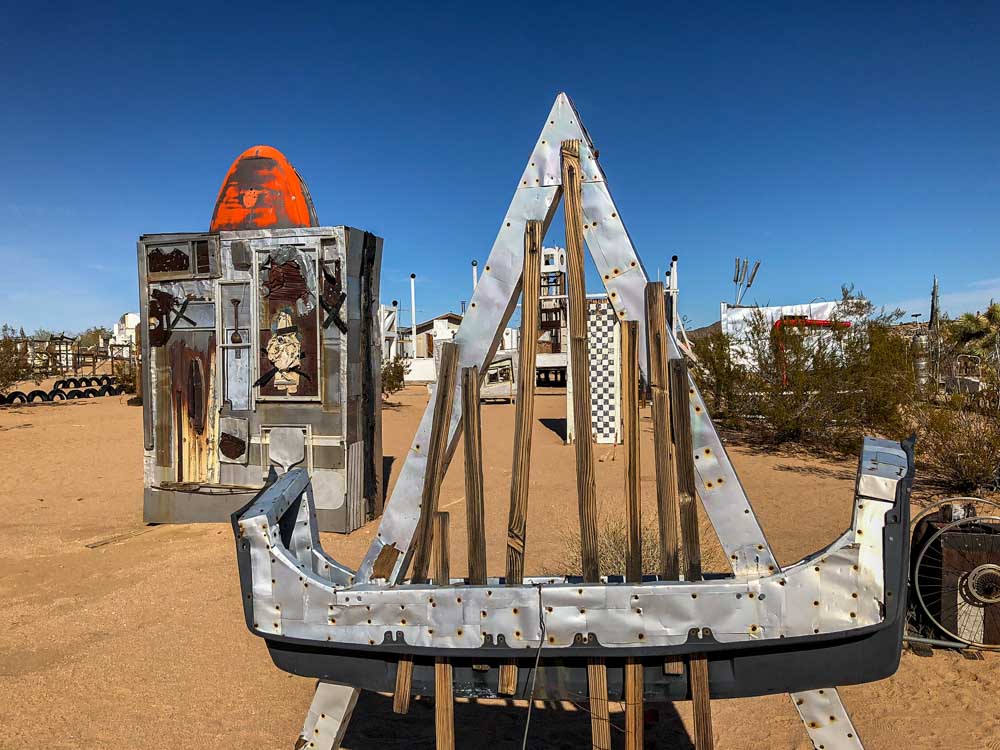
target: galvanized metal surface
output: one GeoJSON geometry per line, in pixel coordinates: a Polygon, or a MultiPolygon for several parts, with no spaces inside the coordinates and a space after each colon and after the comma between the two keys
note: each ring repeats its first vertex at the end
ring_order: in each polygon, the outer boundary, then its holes
{"type": "Polygon", "coordinates": [[[809,735],[815,747],[825,750],[863,750],[863,745],[853,724],[841,700],[837,688],[829,687],[815,690],[790,694],[809,735]]]}
{"type": "Polygon", "coordinates": [[[295,745],[295,750],[306,748],[313,750],[337,750],[340,746],[360,693],[358,689],[344,685],[320,681],[317,686],[298,741],[295,745]]]}
{"type": "MultiPolygon", "coordinates": [[[[709,650],[718,644],[765,643],[769,640],[861,631],[882,622],[887,594],[884,583],[884,528],[898,500],[897,487],[908,471],[907,459],[901,448],[865,441],[851,527],[838,544],[783,571],[699,582],[648,581],[641,584],[584,584],[558,578],[533,578],[521,586],[507,586],[492,578],[486,586],[450,586],[363,584],[342,588],[315,574],[310,555],[289,549],[283,541],[280,519],[300,499],[308,481],[304,471],[293,470],[260,495],[238,521],[240,543],[248,547],[252,564],[254,628],[260,634],[339,644],[468,650],[496,647],[535,649],[551,652],[595,643],[608,650],[687,647],[693,632],[706,640],[699,648],[709,650]]],[[[299,508],[295,527],[306,533],[311,515],[299,508]]]]}

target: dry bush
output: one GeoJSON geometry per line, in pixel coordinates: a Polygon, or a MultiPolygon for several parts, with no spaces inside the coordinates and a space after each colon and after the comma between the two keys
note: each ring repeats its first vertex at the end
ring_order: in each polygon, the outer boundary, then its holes
{"type": "Polygon", "coordinates": [[[0,393],[3,393],[19,382],[32,378],[32,369],[29,355],[23,343],[24,335],[23,331],[17,332],[11,327],[5,324],[0,329],[0,393]]]}
{"type": "Polygon", "coordinates": [[[396,358],[384,360],[381,366],[381,387],[383,398],[387,398],[393,394],[402,390],[405,386],[405,375],[409,373],[411,365],[408,358],[397,356],[396,358]]]}
{"type": "Polygon", "coordinates": [[[948,490],[967,493],[997,489],[1000,466],[1000,420],[994,415],[983,414],[966,408],[960,403],[950,408],[929,408],[919,415],[920,436],[917,442],[917,459],[928,472],[927,481],[948,490]]]}
{"type": "Polygon", "coordinates": [[[131,363],[125,362],[115,362],[113,371],[117,384],[123,388],[123,392],[129,394],[136,394],[136,368],[131,363]]]}
{"type": "Polygon", "coordinates": [[[902,313],[878,311],[866,300],[845,286],[839,317],[833,326],[817,329],[791,324],[776,328],[761,312],[750,322],[746,339],[739,342],[748,359],[744,366],[732,359],[732,339],[719,332],[696,342],[695,351],[701,361],[693,370],[714,417],[723,419],[729,426],[748,429],[761,443],[796,443],[824,450],[855,452],[865,432],[898,438],[906,435],[909,412],[919,396],[910,340],[891,330],[902,313]]]}
{"type": "MultiPolygon", "coordinates": [[[[616,512],[604,515],[599,519],[598,534],[599,568],[602,575],[625,575],[626,570],[628,529],[624,514],[616,512]]],[[[579,574],[582,569],[580,537],[578,528],[563,530],[560,537],[561,551],[559,558],[559,570],[550,571],[554,575],[579,574]]],[[[651,519],[644,517],[641,526],[641,539],[642,571],[647,574],[658,572],[660,567],[658,525],[655,518],[651,519]]]]}

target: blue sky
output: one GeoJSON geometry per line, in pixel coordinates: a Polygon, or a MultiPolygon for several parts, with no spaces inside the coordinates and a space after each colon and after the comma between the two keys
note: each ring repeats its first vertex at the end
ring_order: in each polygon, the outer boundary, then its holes
{"type": "Polygon", "coordinates": [[[9,3],[0,32],[0,281],[0,322],[62,330],[112,323],[123,311],[136,309],[135,240],[140,233],[207,229],[220,182],[233,158],[250,145],[266,142],[283,150],[308,182],[322,223],[361,226],[385,237],[382,300],[400,299],[409,319],[408,274],[418,273],[418,318],[453,309],[470,296],[470,259],[484,261],[523,167],[556,93],[568,91],[599,148],[613,194],[646,267],[652,274],[675,253],[681,256],[682,312],[697,326],[717,320],[719,301],[730,298],[733,256],[764,260],[749,301],[776,304],[836,297],[841,283],[852,282],[876,302],[926,313],[932,273],[940,275],[945,308],[954,313],[983,307],[1000,289],[1000,4],[757,4],[497,3],[356,3],[231,5],[9,3]]]}

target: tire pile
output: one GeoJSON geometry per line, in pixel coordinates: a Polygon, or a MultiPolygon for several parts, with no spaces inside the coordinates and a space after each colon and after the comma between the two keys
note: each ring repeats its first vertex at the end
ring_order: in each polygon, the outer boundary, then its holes
{"type": "Polygon", "coordinates": [[[14,391],[6,395],[0,394],[0,404],[21,404],[37,402],[46,402],[118,395],[124,393],[124,388],[116,383],[114,376],[105,375],[90,377],[68,378],[56,381],[52,390],[48,391],[37,389],[26,393],[22,391],[14,391]]]}

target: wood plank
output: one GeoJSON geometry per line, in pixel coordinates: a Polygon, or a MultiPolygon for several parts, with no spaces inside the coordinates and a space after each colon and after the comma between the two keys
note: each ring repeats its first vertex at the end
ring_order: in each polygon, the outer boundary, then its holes
{"type": "Polygon", "coordinates": [[[628,658],[625,667],[625,744],[626,750],[644,750],[644,670],[642,662],[634,658],[628,658]]]}
{"type": "Polygon", "coordinates": [[[581,554],[584,580],[590,582],[600,581],[598,546],[596,489],[593,462],[589,371],[589,349],[587,335],[587,310],[585,283],[582,203],[582,177],[579,158],[579,140],[563,141],[561,148],[567,264],[570,350],[571,365],[573,376],[573,400],[577,486],[581,533],[581,554]]]}
{"type": "Polygon", "coordinates": [[[437,657],[435,661],[435,726],[436,748],[440,750],[454,750],[455,745],[454,728],[453,666],[444,657],[437,657]]]}
{"type": "Polygon", "coordinates": [[[453,405],[458,356],[458,344],[449,341],[440,344],[441,352],[439,361],[431,432],[427,449],[427,458],[418,524],[413,538],[416,548],[413,558],[412,581],[416,583],[427,582],[433,534],[433,519],[437,509],[441,482],[443,478],[447,448],[447,440],[453,405]]]}
{"type": "Polygon", "coordinates": [[[462,395],[466,509],[469,583],[473,585],[485,585],[487,581],[486,549],[484,510],[481,421],[480,416],[480,387],[478,367],[473,366],[462,369],[462,395]]]}
{"type": "Polygon", "coordinates": [[[611,746],[606,666],[603,659],[591,659],[587,661],[592,737],[592,747],[596,750],[610,750],[611,746]]]}
{"type": "Polygon", "coordinates": [[[621,321],[621,350],[622,354],[621,381],[625,459],[624,466],[627,534],[626,543],[626,581],[641,584],[642,578],[640,466],[638,396],[639,372],[638,357],[638,323],[634,321],[621,321]]]}
{"type": "MultiPolygon", "coordinates": [[[[541,250],[543,227],[541,221],[527,221],[525,228],[522,280],[521,333],[520,337],[513,449],[513,458],[507,543],[506,580],[507,584],[520,584],[523,580],[527,509],[530,473],[530,458],[532,437],[540,300],[541,250]]],[[[517,668],[513,659],[500,666],[498,693],[511,696],[516,692],[517,668]]]]}
{"type": "MultiPolygon", "coordinates": [[[[578,502],[581,534],[581,556],[584,581],[597,582],[601,579],[598,546],[598,520],[593,457],[589,368],[589,346],[587,336],[587,311],[584,262],[582,198],[582,174],[580,168],[578,139],[561,143],[561,159],[566,241],[570,348],[570,362],[573,380],[573,408],[578,502]]],[[[596,750],[610,749],[610,724],[608,716],[606,667],[602,659],[590,659],[588,663],[588,682],[591,705],[592,745],[596,750]]]]}
{"type": "Polygon", "coordinates": [[[702,578],[700,539],[697,510],[697,497],[690,415],[690,388],[687,364],[683,359],[674,359],[669,362],[673,432],[675,441],[680,523],[682,534],[682,551],[685,580],[694,581],[702,578]]]}
{"type": "Polygon", "coordinates": [[[712,750],[714,746],[714,737],[712,723],[709,687],[708,661],[705,654],[694,654],[689,657],[688,663],[694,723],[694,742],[695,750],[712,750]]]}
{"type": "Polygon", "coordinates": [[[522,277],[523,285],[521,323],[513,447],[513,459],[507,544],[506,578],[508,584],[520,584],[523,580],[526,527],[534,405],[537,345],[539,320],[542,226],[540,221],[527,221],[525,229],[522,277]]]}
{"type": "Polygon", "coordinates": [[[433,577],[435,585],[448,586],[450,582],[449,539],[449,514],[445,512],[436,512],[434,519],[434,538],[433,542],[434,552],[434,562],[433,577]]]}
{"type": "Polygon", "coordinates": [[[651,394],[658,512],[659,521],[660,575],[667,580],[677,580],[679,576],[679,504],[674,449],[671,433],[668,345],[663,284],[659,282],[652,282],[646,285],[645,296],[649,361],[649,376],[651,394]]]}
{"type": "Polygon", "coordinates": [[[410,706],[413,665],[412,657],[408,656],[401,656],[397,663],[396,678],[393,700],[393,711],[398,714],[407,714],[410,706]]]}

